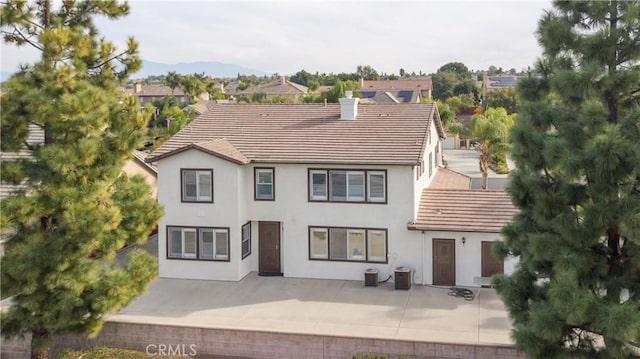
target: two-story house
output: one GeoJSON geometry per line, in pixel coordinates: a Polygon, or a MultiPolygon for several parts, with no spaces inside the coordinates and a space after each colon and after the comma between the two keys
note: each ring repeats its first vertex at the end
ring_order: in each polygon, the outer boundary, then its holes
{"type": "MultiPolygon", "coordinates": [[[[427,224],[419,218],[423,193],[434,177],[442,161],[441,141],[444,135],[436,104],[359,105],[357,98],[346,97],[336,104],[218,104],[199,117],[150,155],[158,170],[158,199],[166,210],[159,226],[159,261],[161,277],[236,281],[255,271],[262,275],[281,275],[292,277],[361,280],[366,269],[378,269],[382,278],[391,275],[396,267],[403,266],[415,270],[415,281],[430,285],[434,279],[426,267],[432,264],[429,247],[434,239],[425,234],[427,224]]],[[[469,282],[475,274],[458,275],[460,283],[469,282]]]]}

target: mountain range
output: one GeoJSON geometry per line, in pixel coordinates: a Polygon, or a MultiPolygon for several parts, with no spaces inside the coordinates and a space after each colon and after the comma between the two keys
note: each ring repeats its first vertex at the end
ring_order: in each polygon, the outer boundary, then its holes
{"type": "MultiPolygon", "coordinates": [[[[270,74],[264,71],[248,68],[242,66],[212,61],[208,62],[196,62],[169,64],[155,62],[144,60],[141,70],[131,75],[130,79],[143,79],[149,76],[165,75],[172,71],[184,75],[198,73],[203,73],[206,75],[217,78],[236,78],[238,74],[245,75],[265,76],[270,74]]],[[[11,72],[0,72],[0,81],[6,81],[12,74],[11,72]]]]}

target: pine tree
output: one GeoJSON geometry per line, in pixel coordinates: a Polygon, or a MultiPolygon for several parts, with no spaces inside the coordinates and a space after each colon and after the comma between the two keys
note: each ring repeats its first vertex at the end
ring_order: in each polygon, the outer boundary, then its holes
{"type": "Polygon", "coordinates": [[[114,1],[65,1],[54,8],[49,0],[35,1],[3,1],[0,18],[4,41],[18,45],[30,45],[42,51],[40,60],[11,77],[1,98],[1,151],[15,152],[25,147],[32,152],[29,159],[2,162],[1,181],[21,185],[21,189],[1,202],[2,233],[9,238],[1,265],[1,288],[4,295],[14,295],[12,305],[2,313],[2,335],[9,338],[31,334],[31,358],[47,358],[52,335],[71,332],[94,335],[100,330],[105,314],[117,310],[142,293],[157,273],[157,262],[148,254],[135,250],[124,267],[114,264],[115,251],[126,245],[144,242],[161,215],[161,208],[150,196],[150,189],[141,176],[128,177],[122,173],[123,166],[141,140],[145,123],[136,97],[124,95],[118,88],[130,73],[140,68],[136,42],[131,38],[124,52],[118,53],[112,44],[99,36],[91,17],[99,14],[114,19],[128,14],[128,6],[114,1]],[[44,131],[44,144],[26,144],[30,125],[44,131]]]}
{"type": "Polygon", "coordinates": [[[542,16],[537,34],[544,51],[537,65],[542,77],[524,79],[517,89],[523,101],[516,124],[511,132],[512,155],[517,167],[511,178],[510,194],[520,213],[502,230],[506,241],[494,248],[496,254],[520,256],[520,266],[510,277],[500,276],[494,281],[514,322],[513,337],[518,347],[534,358],[564,357],[574,353],[581,357],[623,358],[637,354],[640,338],[640,1],[554,1],[554,8],[542,16]]]}

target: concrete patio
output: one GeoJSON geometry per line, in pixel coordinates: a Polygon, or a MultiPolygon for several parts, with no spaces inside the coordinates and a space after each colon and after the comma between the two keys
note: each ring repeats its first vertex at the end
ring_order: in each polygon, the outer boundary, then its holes
{"type": "Polygon", "coordinates": [[[118,313],[109,316],[108,320],[113,322],[140,323],[161,325],[303,334],[340,336],[396,340],[489,345],[508,345],[512,343],[509,337],[510,323],[502,303],[493,289],[475,288],[476,296],[473,302],[450,296],[447,289],[413,285],[410,290],[396,290],[393,283],[384,283],[376,287],[364,287],[365,282],[274,277],[260,277],[253,272],[239,282],[198,281],[161,278],[152,283],[147,293],[118,313]]]}

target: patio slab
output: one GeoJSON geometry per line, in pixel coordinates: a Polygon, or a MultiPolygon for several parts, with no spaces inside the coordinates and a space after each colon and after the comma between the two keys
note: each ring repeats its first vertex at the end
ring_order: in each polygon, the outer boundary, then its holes
{"type": "Polygon", "coordinates": [[[511,325],[501,301],[493,289],[485,288],[474,288],[477,294],[473,302],[449,296],[447,288],[413,285],[410,290],[394,290],[394,283],[384,283],[377,287],[364,287],[364,281],[350,281],[271,277],[262,277],[252,273],[239,282],[207,281],[159,278],[151,284],[147,292],[121,311],[108,317],[109,321],[122,322],[283,333],[308,334],[432,342],[491,345],[512,345],[509,335],[511,325]]]}

